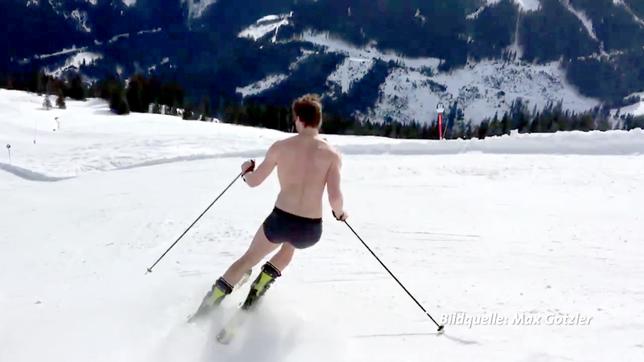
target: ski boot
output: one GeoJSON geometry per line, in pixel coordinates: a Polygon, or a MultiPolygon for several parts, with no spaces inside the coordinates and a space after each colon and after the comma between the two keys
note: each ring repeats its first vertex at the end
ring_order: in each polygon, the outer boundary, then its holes
{"type": "Polygon", "coordinates": [[[265,293],[278,276],[279,277],[281,274],[278,269],[268,262],[262,267],[262,271],[252,284],[250,291],[245,301],[240,309],[228,322],[217,335],[216,340],[222,344],[229,344],[236,334],[238,330],[248,317],[251,311],[256,307],[259,300],[265,293]]]}
{"type": "Polygon", "coordinates": [[[279,270],[269,262],[268,262],[262,267],[262,271],[252,284],[250,291],[246,299],[241,308],[242,310],[249,311],[253,309],[256,305],[258,300],[263,296],[272,284],[281,274],[279,270]]]}
{"type": "MultiPolygon", "coordinates": [[[[208,314],[212,310],[214,309],[221,303],[223,299],[233,291],[234,287],[229,284],[223,277],[220,277],[204,297],[196,313],[189,317],[188,322],[192,322],[208,314]]],[[[238,287],[244,284],[249,278],[253,270],[249,270],[244,275],[240,281],[234,288],[238,287]]]]}

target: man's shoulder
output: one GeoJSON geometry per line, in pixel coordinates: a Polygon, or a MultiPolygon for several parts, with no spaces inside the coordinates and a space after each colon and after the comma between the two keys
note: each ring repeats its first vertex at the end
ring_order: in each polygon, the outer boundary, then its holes
{"type": "Polygon", "coordinates": [[[287,145],[296,141],[297,135],[293,136],[292,136],[279,140],[278,139],[275,143],[274,141],[274,145],[287,145]]]}
{"type": "Polygon", "coordinates": [[[285,138],[278,140],[277,140],[273,143],[271,147],[280,148],[287,147],[295,141],[295,136],[292,136],[285,138]]]}
{"type": "Polygon", "coordinates": [[[333,145],[329,143],[327,139],[321,137],[320,142],[322,146],[334,160],[337,159],[341,159],[341,154],[339,150],[333,145]]]}

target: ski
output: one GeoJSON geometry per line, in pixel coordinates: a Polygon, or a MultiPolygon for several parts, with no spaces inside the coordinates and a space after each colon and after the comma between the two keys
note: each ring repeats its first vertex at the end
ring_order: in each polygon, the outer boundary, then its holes
{"type": "MultiPolygon", "coordinates": [[[[209,292],[204,299],[196,312],[192,314],[187,317],[187,323],[192,323],[204,317],[218,306],[210,306],[206,304],[206,301],[209,296],[211,292],[209,292]]],[[[252,273],[252,270],[248,270],[242,277],[242,279],[236,284],[234,289],[238,289],[248,282],[252,273]]]]}
{"type": "Polygon", "coordinates": [[[238,330],[247,319],[249,315],[249,311],[242,309],[236,310],[236,312],[224,327],[220,331],[216,336],[216,340],[220,343],[226,345],[232,341],[238,330]]]}

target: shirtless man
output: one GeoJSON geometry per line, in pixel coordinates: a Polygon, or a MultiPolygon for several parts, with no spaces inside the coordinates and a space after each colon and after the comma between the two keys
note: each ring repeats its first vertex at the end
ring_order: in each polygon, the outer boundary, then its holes
{"type": "Polygon", "coordinates": [[[279,248],[278,252],[262,267],[262,271],[253,283],[249,294],[242,308],[248,311],[289,264],[296,249],[303,249],[313,246],[320,240],[322,232],[322,203],[323,193],[326,185],[329,202],[336,220],[345,221],[348,216],[343,207],[343,198],[340,186],[341,157],[338,151],[328,144],[319,134],[322,118],[322,107],[318,95],[306,95],[294,101],[292,108],[298,135],[274,143],[269,149],[263,162],[255,169],[254,161],[246,161],[241,166],[244,181],[251,187],[259,186],[272,172],[276,166],[281,189],[274,209],[257,231],[249,248],[216,282],[204,298],[200,311],[205,312],[221,303],[224,297],[232,292],[233,288],[245,275],[254,266],[270,253],[279,248]]]}

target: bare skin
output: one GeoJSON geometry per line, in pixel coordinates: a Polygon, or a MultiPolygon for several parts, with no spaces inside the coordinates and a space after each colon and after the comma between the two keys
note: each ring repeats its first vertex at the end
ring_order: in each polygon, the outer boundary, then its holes
{"type": "MultiPolygon", "coordinates": [[[[269,176],[276,167],[281,189],[275,205],[280,209],[292,214],[308,218],[321,218],[323,193],[326,186],[330,206],[341,221],[348,217],[343,208],[343,197],[340,186],[341,178],[340,172],[342,163],[340,154],[321,137],[317,128],[306,127],[296,118],[297,135],[275,143],[270,147],[263,162],[252,172],[246,173],[244,177],[248,186],[257,187],[269,176]]],[[[257,264],[265,257],[279,247],[279,251],[269,260],[271,264],[281,271],[285,269],[292,259],[295,249],[287,240],[281,245],[268,241],[261,225],[247,251],[236,261],[232,264],[223,276],[226,281],[232,285],[237,284],[245,272],[257,264]]],[[[251,165],[249,160],[242,165],[242,171],[248,170],[251,165]]]]}

